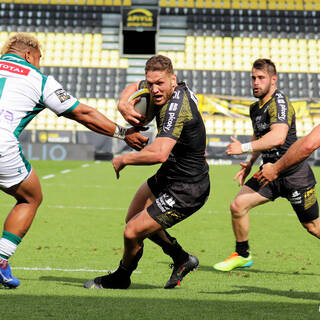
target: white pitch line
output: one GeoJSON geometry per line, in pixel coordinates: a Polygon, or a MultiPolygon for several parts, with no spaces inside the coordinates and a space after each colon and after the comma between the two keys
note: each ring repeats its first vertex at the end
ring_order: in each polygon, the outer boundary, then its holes
{"type": "Polygon", "coordinates": [[[87,164],[83,164],[82,167],[89,167],[91,165],[87,164]]]}
{"type": "MultiPolygon", "coordinates": [[[[11,267],[11,269],[16,270],[38,271],[53,271],[72,272],[103,272],[107,273],[109,272],[113,272],[116,270],[106,270],[88,269],[66,269],[60,268],[42,267],[11,267]]],[[[133,271],[136,273],[142,273],[139,271],[133,271]]]]}
{"type": "Polygon", "coordinates": [[[62,170],[61,173],[64,174],[71,172],[71,170],[69,169],[64,169],[66,170],[62,170]]]}
{"type": "Polygon", "coordinates": [[[124,211],[122,210],[127,210],[127,208],[123,208],[105,207],[99,207],[81,206],[73,206],[55,205],[47,205],[48,208],[63,209],[73,209],[90,210],[119,210],[124,211]]]}
{"type": "Polygon", "coordinates": [[[45,179],[49,179],[55,177],[55,175],[54,174],[50,174],[50,175],[43,176],[42,179],[47,180],[45,179]]]}

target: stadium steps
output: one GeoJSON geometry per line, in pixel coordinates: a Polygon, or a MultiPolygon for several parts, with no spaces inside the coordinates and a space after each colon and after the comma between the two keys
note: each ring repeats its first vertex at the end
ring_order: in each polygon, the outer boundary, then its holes
{"type": "Polygon", "coordinates": [[[187,20],[185,16],[180,15],[174,17],[174,24],[172,21],[172,17],[168,16],[160,15],[160,30],[158,38],[158,43],[157,50],[159,51],[166,50],[171,51],[169,50],[176,51],[185,51],[185,41],[187,34],[187,20]]]}
{"type": "Polygon", "coordinates": [[[111,13],[113,14],[107,13],[109,14],[103,14],[102,17],[102,27],[101,31],[102,37],[102,49],[111,50],[119,50],[119,27],[121,19],[121,14],[117,13],[111,13]]]}

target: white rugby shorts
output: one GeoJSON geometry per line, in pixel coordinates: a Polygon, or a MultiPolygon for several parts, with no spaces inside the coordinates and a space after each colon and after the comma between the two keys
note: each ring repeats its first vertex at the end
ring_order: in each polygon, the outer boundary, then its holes
{"type": "Polygon", "coordinates": [[[30,163],[26,159],[23,154],[21,150],[17,149],[17,151],[11,152],[6,155],[0,155],[0,188],[5,189],[9,188],[20,183],[29,177],[31,173],[32,168],[30,163]]]}

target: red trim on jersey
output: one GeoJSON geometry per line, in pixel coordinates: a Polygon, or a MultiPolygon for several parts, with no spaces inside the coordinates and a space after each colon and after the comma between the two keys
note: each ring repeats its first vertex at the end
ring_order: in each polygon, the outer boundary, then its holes
{"type": "Polygon", "coordinates": [[[8,71],[13,73],[27,76],[29,74],[30,70],[30,69],[25,68],[19,65],[14,64],[7,62],[2,62],[4,61],[0,62],[0,70],[8,71]]]}

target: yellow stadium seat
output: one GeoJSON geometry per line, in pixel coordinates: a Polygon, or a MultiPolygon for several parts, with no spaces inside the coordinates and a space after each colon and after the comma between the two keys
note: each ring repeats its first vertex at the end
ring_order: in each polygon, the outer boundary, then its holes
{"type": "Polygon", "coordinates": [[[258,9],[262,9],[263,10],[267,9],[267,0],[258,0],[258,9]]]}
{"type": "Polygon", "coordinates": [[[279,42],[280,49],[283,50],[287,50],[288,48],[288,39],[284,38],[281,38],[279,42]]]}
{"type": "Polygon", "coordinates": [[[259,9],[258,0],[251,0],[251,2],[249,8],[254,10],[259,9]]]}
{"type": "Polygon", "coordinates": [[[247,0],[241,0],[241,9],[246,9],[250,8],[249,3],[249,1],[247,0]]]}
{"type": "MultiPolygon", "coordinates": [[[[219,125],[216,125],[214,121],[212,116],[208,116],[204,118],[204,122],[206,129],[207,133],[212,134],[215,132],[216,127],[217,126],[218,129],[219,127],[219,125]]],[[[221,124],[221,129],[222,127],[222,122],[221,124]]]]}
{"type": "Polygon", "coordinates": [[[268,48],[269,50],[270,46],[270,43],[268,38],[262,38],[260,44],[261,48],[266,49],[264,48],[268,48]]]}
{"type": "Polygon", "coordinates": [[[259,38],[252,38],[251,41],[251,47],[254,48],[260,48],[261,45],[259,44],[261,43],[259,38]]]}
{"type": "Polygon", "coordinates": [[[213,49],[214,45],[213,38],[211,37],[205,37],[205,43],[204,43],[206,50],[208,50],[213,49]]]}
{"type": "Polygon", "coordinates": [[[215,0],[205,0],[204,5],[205,8],[210,8],[208,9],[213,8],[213,3],[211,3],[215,0]]]}
{"type": "Polygon", "coordinates": [[[226,118],[228,117],[224,118],[223,128],[224,130],[224,134],[233,134],[234,127],[233,126],[233,119],[231,118],[226,118]]]}
{"type": "Polygon", "coordinates": [[[269,0],[268,2],[269,6],[268,4],[268,9],[273,10],[277,9],[277,2],[273,0],[269,0]]]}
{"type": "Polygon", "coordinates": [[[195,7],[198,8],[203,8],[204,6],[203,0],[196,0],[196,2],[195,7]]]}
{"type": "Polygon", "coordinates": [[[167,7],[167,0],[160,0],[159,5],[161,7],[167,7]]]}
{"type": "Polygon", "coordinates": [[[249,49],[250,51],[251,45],[251,39],[246,37],[244,38],[242,38],[242,47],[246,49],[246,50],[249,49]]]}
{"type": "Polygon", "coordinates": [[[193,8],[194,6],[194,0],[187,0],[187,2],[186,6],[189,8],[193,8]]]}
{"type": "Polygon", "coordinates": [[[240,9],[241,5],[240,7],[240,0],[233,0],[232,3],[232,8],[235,9],[240,9]]]}
{"type": "Polygon", "coordinates": [[[285,0],[278,0],[278,6],[277,6],[279,10],[285,10],[286,9],[286,5],[285,0]]]}
{"type": "Polygon", "coordinates": [[[223,0],[214,0],[214,3],[213,8],[221,8],[222,6],[221,1],[223,0]]]}
{"type": "Polygon", "coordinates": [[[183,8],[185,7],[185,0],[178,0],[176,4],[176,7],[183,8]]]}
{"type": "Polygon", "coordinates": [[[224,37],[223,40],[223,47],[229,51],[232,50],[232,43],[233,45],[232,38],[230,37],[224,37]]]}
{"type": "Polygon", "coordinates": [[[204,42],[205,40],[203,36],[199,36],[195,38],[195,45],[197,50],[203,50],[204,46],[204,42]]]}
{"type": "Polygon", "coordinates": [[[231,5],[230,0],[223,0],[222,8],[225,9],[230,9],[231,7],[231,5]]]}
{"type": "Polygon", "coordinates": [[[222,48],[223,44],[223,38],[221,37],[215,37],[213,43],[214,41],[214,47],[217,48],[222,48]]]}
{"type": "Polygon", "coordinates": [[[298,10],[304,10],[304,0],[296,0],[295,3],[295,9],[298,10]]]}

